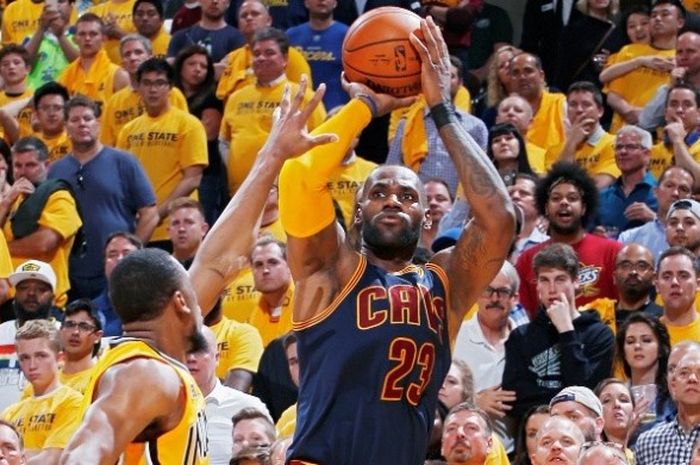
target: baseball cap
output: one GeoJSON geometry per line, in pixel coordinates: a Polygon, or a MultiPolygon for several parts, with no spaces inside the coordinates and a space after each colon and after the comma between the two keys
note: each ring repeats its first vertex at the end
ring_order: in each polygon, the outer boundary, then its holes
{"type": "Polygon", "coordinates": [[[17,267],[14,273],[11,274],[8,279],[13,286],[17,286],[17,284],[23,281],[31,279],[42,281],[50,285],[53,291],[56,287],[56,276],[51,266],[45,262],[37,260],[28,260],[17,267]]]}
{"type": "Polygon", "coordinates": [[[431,247],[432,251],[436,253],[451,246],[455,245],[463,230],[462,226],[446,230],[432,242],[431,247]]]}
{"type": "Polygon", "coordinates": [[[700,220],[700,203],[692,199],[682,199],[676,201],[672,203],[668,211],[666,218],[668,220],[673,212],[680,209],[688,210],[700,220]]]}
{"type": "Polygon", "coordinates": [[[596,395],[589,388],[582,386],[569,386],[560,391],[549,403],[549,407],[551,408],[556,404],[561,402],[572,401],[576,402],[588,408],[598,416],[603,416],[603,411],[602,404],[596,395]]]}

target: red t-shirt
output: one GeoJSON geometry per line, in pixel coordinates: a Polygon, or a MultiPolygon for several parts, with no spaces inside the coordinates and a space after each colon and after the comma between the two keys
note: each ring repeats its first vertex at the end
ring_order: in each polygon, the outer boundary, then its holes
{"type": "MultiPolygon", "coordinates": [[[[578,277],[580,286],[576,298],[576,305],[580,306],[602,297],[617,299],[617,290],[613,282],[612,274],[615,267],[616,256],[623,245],[618,242],[590,234],[586,234],[579,242],[571,245],[579,259],[580,266],[578,277]]],[[[528,249],[521,254],[516,264],[516,269],[521,279],[519,291],[519,301],[527,311],[530,318],[534,318],[539,303],[536,290],[536,279],[533,267],[533,258],[542,249],[552,243],[551,239],[528,249]]]]}

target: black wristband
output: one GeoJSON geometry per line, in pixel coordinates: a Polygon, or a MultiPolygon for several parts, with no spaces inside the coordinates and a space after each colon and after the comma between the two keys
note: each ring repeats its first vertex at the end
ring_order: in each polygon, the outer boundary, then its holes
{"type": "Polygon", "coordinates": [[[376,103],[373,98],[369,95],[365,93],[357,93],[355,97],[365,102],[368,106],[372,114],[372,118],[376,118],[378,113],[378,108],[376,103]]]}
{"type": "Polygon", "coordinates": [[[456,122],[454,107],[450,104],[445,102],[442,102],[430,108],[430,115],[435,123],[437,130],[444,126],[451,123],[456,122]]]}

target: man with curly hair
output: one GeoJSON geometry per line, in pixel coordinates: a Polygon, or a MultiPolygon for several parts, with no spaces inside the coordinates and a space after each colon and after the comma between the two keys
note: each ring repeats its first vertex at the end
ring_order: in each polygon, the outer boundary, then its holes
{"type": "Polygon", "coordinates": [[[515,266],[521,279],[519,291],[520,301],[532,319],[535,315],[538,304],[536,289],[536,280],[533,267],[533,257],[545,247],[553,243],[564,243],[570,245],[575,251],[580,263],[576,293],[576,305],[579,306],[601,297],[614,298],[616,294],[612,274],[615,267],[615,258],[621,247],[618,242],[587,233],[585,227],[594,216],[598,205],[598,192],[593,180],[584,169],[575,164],[567,162],[557,162],[536,188],[536,201],[539,212],[549,221],[549,231],[550,239],[527,250],[520,256],[515,266]]]}

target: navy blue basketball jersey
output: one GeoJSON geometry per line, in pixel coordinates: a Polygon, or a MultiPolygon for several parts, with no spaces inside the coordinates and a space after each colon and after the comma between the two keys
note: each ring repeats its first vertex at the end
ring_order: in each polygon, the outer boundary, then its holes
{"type": "Polygon", "coordinates": [[[363,255],[350,281],[328,308],[307,321],[293,323],[297,336],[300,367],[300,392],[298,402],[296,433],[288,457],[322,465],[421,465],[424,461],[430,429],[433,424],[439,389],[449,369],[450,361],[450,344],[447,325],[448,285],[445,271],[432,263],[424,267],[410,266],[396,273],[391,273],[370,264],[363,255]]]}

